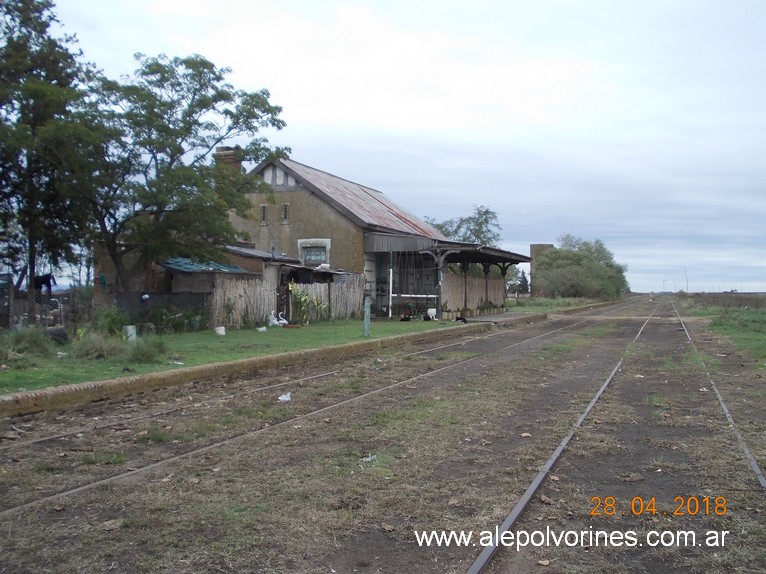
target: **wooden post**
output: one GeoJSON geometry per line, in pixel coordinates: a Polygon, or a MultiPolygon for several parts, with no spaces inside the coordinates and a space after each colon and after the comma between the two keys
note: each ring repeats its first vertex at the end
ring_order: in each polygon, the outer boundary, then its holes
{"type": "Polygon", "coordinates": [[[437,316],[436,315],[437,320],[442,320],[442,286],[444,277],[443,274],[444,267],[447,256],[458,251],[454,250],[449,250],[442,252],[438,247],[433,250],[426,250],[419,252],[422,254],[429,254],[434,258],[437,270],[437,300],[436,304],[437,316]]]}

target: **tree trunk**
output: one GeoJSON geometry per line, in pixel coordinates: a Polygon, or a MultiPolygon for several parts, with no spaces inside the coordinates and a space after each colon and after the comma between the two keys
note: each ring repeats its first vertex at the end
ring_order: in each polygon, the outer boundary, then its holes
{"type": "Polygon", "coordinates": [[[27,316],[28,324],[32,325],[36,323],[36,311],[37,307],[35,283],[36,267],[36,247],[34,239],[31,235],[28,238],[29,244],[28,248],[27,281],[27,316]]]}
{"type": "Polygon", "coordinates": [[[130,276],[125,267],[122,255],[114,245],[109,245],[107,249],[111,260],[115,268],[115,273],[116,271],[118,285],[116,287],[118,291],[124,293],[130,291],[131,287],[131,283],[130,276]]]}

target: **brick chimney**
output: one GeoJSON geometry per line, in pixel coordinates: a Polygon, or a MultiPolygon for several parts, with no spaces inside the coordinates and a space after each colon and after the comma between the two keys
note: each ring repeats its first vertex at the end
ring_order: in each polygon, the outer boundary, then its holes
{"type": "Polygon", "coordinates": [[[220,162],[228,164],[241,171],[242,169],[242,148],[239,146],[217,146],[213,156],[216,163],[220,162]]]}

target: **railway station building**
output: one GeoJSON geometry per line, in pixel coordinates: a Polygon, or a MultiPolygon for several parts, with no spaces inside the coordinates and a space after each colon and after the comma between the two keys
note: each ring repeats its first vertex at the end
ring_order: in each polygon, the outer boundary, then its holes
{"type": "MultiPolygon", "coordinates": [[[[505,275],[512,265],[532,261],[528,256],[478,244],[452,241],[437,230],[393,202],[380,191],[289,159],[279,158],[265,161],[251,170],[250,175],[262,179],[273,191],[273,201],[260,192],[251,194],[252,209],[247,219],[232,215],[234,226],[248,233],[252,242],[250,249],[298,260],[300,264],[280,265],[279,277],[271,279],[281,284],[302,270],[319,272],[364,275],[365,295],[371,297],[373,312],[379,316],[395,316],[435,309],[438,318],[445,312],[502,306],[505,296],[505,275]],[[472,264],[484,272],[478,275],[467,273],[472,264]],[[490,273],[494,266],[500,272],[490,273]]],[[[233,148],[218,147],[216,160],[231,161],[235,156],[233,148]]]]}

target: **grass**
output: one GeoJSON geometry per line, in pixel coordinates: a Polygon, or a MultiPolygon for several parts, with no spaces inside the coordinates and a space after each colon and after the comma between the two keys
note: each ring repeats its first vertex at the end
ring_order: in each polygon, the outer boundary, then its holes
{"type": "MultiPolygon", "coordinates": [[[[175,369],[184,366],[193,366],[330,346],[364,340],[363,322],[359,320],[320,322],[299,328],[271,328],[265,334],[252,329],[228,330],[223,337],[215,335],[212,330],[139,337],[137,342],[131,342],[118,335],[106,335],[92,331],[82,334],[76,341],[60,346],[51,346],[39,330],[28,334],[10,333],[0,337],[0,394],[41,389],[54,386],[102,380],[175,369]]],[[[370,335],[372,339],[456,326],[451,322],[376,320],[371,323],[370,335]]],[[[589,300],[560,298],[556,299],[535,298],[531,299],[508,299],[509,309],[519,312],[541,312],[593,303],[589,300]]]]}
{"type": "Polygon", "coordinates": [[[120,453],[109,453],[105,454],[89,454],[82,456],[81,463],[85,465],[116,465],[123,464],[127,459],[127,455],[120,453]]]}
{"type": "Polygon", "coordinates": [[[146,440],[156,443],[163,443],[168,442],[173,439],[170,434],[166,429],[158,427],[149,428],[145,437],[146,440]]]}
{"type": "MultiPolygon", "coordinates": [[[[53,348],[55,352],[34,352],[35,347],[15,333],[0,337],[0,355],[3,367],[0,371],[0,393],[32,390],[65,384],[87,382],[212,363],[324,347],[364,340],[362,321],[333,321],[293,329],[271,328],[264,334],[253,329],[227,330],[226,336],[217,336],[211,331],[171,334],[159,336],[141,337],[134,343],[115,336],[87,334],[75,342],[53,348]]],[[[373,321],[370,331],[372,339],[455,326],[449,322],[409,321],[373,321]]]]}
{"type": "Polygon", "coordinates": [[[662,407],[666,406],[666,400],[660,395],[653,391],[647,398],[647,404],[656,407],[662,407]]]}
{"type": "Polygon", "coordinates": [[[688,349],[685,354],[680,357],[668,356],[663,359],[661,369],[666,371],[679,370],[685,371],[692,370],[702,371],[703,363],[710,367],[717,363],[714,357],[707,357],[703,358],[695,349],[688,349]]]}
{"type": "MultiPolygon", "coordinates": [[[[5,527],[9,558],[40,564],[56,562],[60,570],[96,571],[116,562],[131,564],[136,571],[224,571],[301,572],[352,571],[369,552],[375,566],[397,563],[400,571],[417,571],[410,563],[424,554],[412,544],[412,529],[484,529],[500,522],[587,401],[571,402],[567,393],[540,393],[527,388],[528,378],[558,377],[562,383],[586,370],[542,370],[532,356],[522,352],[512,368],[502,364],[465,378],[456,373],[431,386],[425,380],[401,393],[376,395],[374,402],[351,403],[325,421],[307,418],[231,444],[224,448],[174,462],[172,476],[126,481],[115,489],[84,492],[69,501],[63,515],[43,508],[36,516],[40,524],[23,525],[30,515],[21,514],[5,527]],[[123,522],[119,531],[103,531],[97,525],[116,516],[123,522]],[[519,431],[530,429],[536,442],[518,437],[519,431]],[[354,554],[347,563],[334,563],[349,552],[354,554]],[[73,533],[78,533],[77,544],[68,543],[73,533]],[[386,522],[396,529],[382,534],[386,522]]],[[[731,437],[711,429],[687,464],[672,447],[679,439],[669,439],[644,457],[629,460],[646,476],[658,468],[684,476],[668,478],[673,495],[696,495],[694,472],[703,471],[702,485],[721,495],[733,474],[737,479],[732,516],[715,528],[737,532],[731,548],[673,554],[657,560],[659,550],[618,552],[601,548],[539,549],[540,555],[529,554],[532,566],[539,558],[551,559],[552,570],[567,572],[624,572],[641,559],[658,573],[678,564],[682,571],[709,572],[756,571],[762,562],[763,523],[758,521],[758,494],[742,487],[732,461],[731,437]]],[[[556,502],[546,507],[533,500],[526,527],[538,529],[555,519],[560,528],[588,529],[588,520],[582,521],[593,495],[617,494],[613,474],[606,473],[604,483],[594,481],[585,463],[581,475],[559,468],[561,482],[546,481],[546,493],[556,502]],[[594,484],[613,484],[611,492],[594,492],[594,484]]],[[[631,444],[612,430],[634,407],[633,398],[609,392],[598,406],[603,423],[596,425],[591,418],[570,446],[575,456],[589,456],[594,469],[603,466],[612,454],[629,457],[631,444]]],[[[272,407],[280,417],[296,411],[278,406],[273,395],[270,401],[251,399],[205,409],[204,418],[193,416],[153,423],[146,431],[147,440],[164,441],[211,431],[217,422],[226,427],[234,414],[245,423],[272,407]]],[[[361,387],[366,377],[405,380],[412,358],[398,362],[387,356],[364,361],[370,372],[354,370],[331,382],[339,389],[361,387]]],[[[466,555],[435,550],[432,554],[452,574],[466,571],[455,566],[466,555]]],[[[588,338],[579,337],[574,346],[555,344],[545,349],[554,359],[581,348],[588,338]]],[[[658,407],[676,397],[664,389],[641,398],[658,407]]],[[[666,528],[713,529],[699,516],[666,528]]],[[[622,488],[629,496],[655,494],[637,484],[622,488]]],[[[621,530],[635,527],[615,518],[600,527],[621,530]]],[[[40,463],[38,481],[58,471],[40,463]]],[[[658,365],[642,353],[641,358],[654,369],[658,365]]],[[[648,522],[634,528],[667,527],[648,522]]]]}
{"type": "Polygon", "coordinates": [[[579,298],[553,298],[536,297],[532,298],[521,298],[517,299],[513,298],[506,299],[505,303],[508,310],[513,310],[527,312],[547,312],[559,310],[567,308],[574,308],[596,303],[597,301],[591,299],[579,298]]]}
{"type": "Polygon", "coordinates": [[[712,330],[727,337],[738,347],[760,361],[766,360],[766,308],[755,309],[707,308],[708,313],[712,311],[714,315],[711,324],[712,330]]]}

